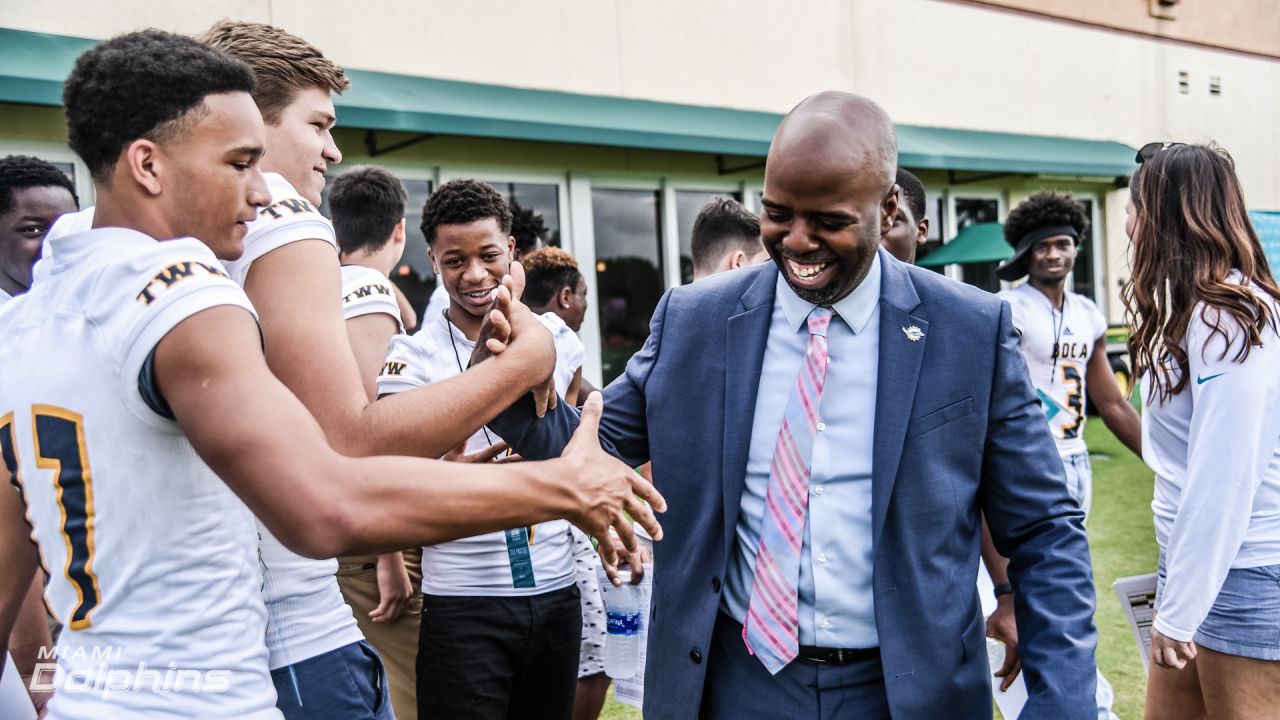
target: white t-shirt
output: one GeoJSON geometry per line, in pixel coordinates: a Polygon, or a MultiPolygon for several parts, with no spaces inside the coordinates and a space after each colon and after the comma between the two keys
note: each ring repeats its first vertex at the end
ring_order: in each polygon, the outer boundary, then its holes
{"type": "MultiPolygon", "coordinates": [[[[541,594],[567,587],[575,582],[571,538],[567,521],[557,520],[537,524],[525,543],[526,528],[491,533],[426,547],[422,556],[423,593],[441,596],[525,596],[541,594]]],[[[386,364],[378,379],[379,395],[405,391],[455,377],[466,367],[475,344],[440,314],[427,317],[421,330],[413,336],[399,335],[393,340],[386,364]]],[[[557,391],[563,396],[576,371],[581,367],[585,350],[577,336],[556,315],[549,313],[539,317],[552,332],[558,354],[554,376],[557,391]]],[[[491,430],[481,429],[470,438],[465,451],[472,454],[502,439],[491,430]]]]}
{"type": "MultiPolygon", "coordinates": [[[[298,555],[287,548],[259,521],[260,557],[263,573],[262,590],[268,609],[267,644],[270,654],[270,668],[275,669],[308,659],[363,639],[352,612],[341,594],[336,578],[337,559],[315,560],[298,555]]],[[[225,264],[229,275],[238,283],[243,284],[254,261],[283,246],[298,241],[316,239],[327,241],[337,248],[332,225],[280,175],[269,172],[266,176],[272,204],[260,210],[258,219],[251,223],[244,242],[244,253],[240,259],[225,264]]]]}
{"type": "MultiPolygon", "coordinates": [[[[1143,379],[1143,459],[1156,475],[1153,504],[1157,539],[1166,556],[1166,583],[1155,627],[1171,639],[1188,642],[1206,617],[1230,569],[1280,564],[1280,335],[1268,328],[1243,362],[1232,361],[1241,344],[1242,329],[1226,314],[1220,320],[1232,340],[1230,348],[1202,317],[1203,303],[1193,314],[1183,346],[1187,353],[1191,377],[1183,391],[1164,402],[1150,396],[1151,378],[1149,371],[1143,379]]],[[[1169,365],[1174,378],[1178,377],[1176,362],[1169,365]]],[[[1280,306],[1271,300],[1273,318],[1280,306]]]]}
{"type": "Polygon", "coordinates": [[[450,303],[448,295],[445,289],[441,278],[437,275],[437,285],[430,295],[427,306],[424,311],[424,317],[430,317],[439,316],[443,311],[449,307],[450,303]]]}
{"type": "Polygon", "coordinates": [[[0,307],[1,307],[14,297],[2,289],[0,289],[0,307]]]}
{"type": "Polygon", "coordinates": [[[0,309],[0,454],[17,472],[44,567],[51,571],[44,597],[65,628],[58,643],[58,663],[65,678],[111,678],[110,683],[127,682],[137,689],[109,692],[68,681],[55,693],[50,705],[50,718],[183,717],[279,718],[264,640],[266,625],[253,516],[228,486],[201,460],[177,424],[146,404],[140,374],[149,355],[169,331],[190,316],[216,306],[232,306],[253,314],[250,302],[206,246],[192,238],[160,242],[132,230],[110,228],[45,238],[56,252],[44,261],[44,280],[0,309]],[[174,685],[175,668],[187,676],[182,686],[174,685]]]}
{"type": "Polygon", "coordinates": [[[384,313],[394,318],[399,332],[403,334],[404,328],[393,286],[387,277],[373,268],[359,265],[342,265],[341,270],[342,292],[342,306],[345,320],[370,314],[384,313]]]}
{"type": "Polygon", "coordinates": [[[1084,438],[1087,366],[1095,344],[1106,332],[1106,321],[1092,300],[1076,293],[1065,292],[1061,311],[1053,307],[1048,298],[1028,282],[998,294],[1011,305],[1013,326],[1021,334],[1020,345],[1029,373],[1055,440],[1060,456],[1064,457],[1087,451],[1084,438]]]}

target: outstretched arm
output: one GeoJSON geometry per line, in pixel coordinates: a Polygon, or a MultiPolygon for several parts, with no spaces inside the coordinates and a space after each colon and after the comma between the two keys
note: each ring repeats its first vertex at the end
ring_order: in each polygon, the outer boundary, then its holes
{"type": "Polygon", "coordinates": [[[348,458],[330,448],[321,429],[304,406],[271,374],[258,347],[258,331],[250,315],[237,307],[219,306],[198,312],[177,324],[155,347],[155,372],[159,389],[197,452],[284,544],[310,557],[329,557],[431,544],[564,517],[597,538],[605,538],[611,525],[634,546],[628,515],[660,532],[651,513],[635,497],[636,492],[660,510],[666,506],[652,486],[600,450],[593,437],[600,411],[598,398],[584,416],[584,430],[592,440],[573,443],[562,457],[548,462],[477,466],[399,457],[348,458]]]}
{"type": "MultiPolygon", "coordinates": [[[[389,345],[398,328],[394,317],[385,313],[371,313],[346,319],[346,328],[352,350],[369,400],[376,400],[376,378],[387,355],[389,345]]],[[[402,552],[396,551],[377,556],[375,573],[378,591],[378,604],[369,614],[372,622],[393,622],[401,616],[413,591],[411,581],[404,563],[402,552]]],[[[400,310],[403,314],[407,301],[396,287],[397,301],[403,301],[400,310]]]]}
{"type": "Polygon", "coordinates": [[[1009,559],[1008,574],[1014,589],[1019,647],[1029,698],[1024,713],[1031,717],[1094,718],[1094,702],[1096,633],[1093,624],[1094,598],[1089,551],[1083,527],[1083,514],[1067,490],[1061,462],[1030,385],[1007,304],[1002,304],[996,340],[997,348],[980,494],[980,501],[997,551],[1009,559]]]}
{"type": "MultiPolygon", "coordinates": [[[[643,347],[629,360],[624,372],[603,391],[606,410],[600,424],[600,441],[603,448],[631,467],[637,467],[649,461],[645,387],[659,357],[670,292],[661,299],[650,322],[650,333],[643,347]]],[[[560,403],[540,419],[536,417],[532,399],[523,397],[488,424],[522,456],[529,459],[542,459],[556,456],[577,427],[577,412],[567,403],[560,403]]]]}
{"type": "Polygon", "coordinates": [[[1106,356],[1106,343],[1104,335],[1096,341],[1086,371],[1086,385],[1088,394],[1104,423],[1126,447],[1141,458],[1142,453],[1141,442],[1142,434],[1140,417],[1119,388],[1106,356]]]}
{"type": "Polygon", "coordinates": [[[554,365],[554,351],[545,329],[530,326],[528,337],[516,337],[502,356],[480,364],[450,380],[374,402],[369,399],[356,362],[349,345],[339,302],[341,282],[337,256],[332,246],[321,240],[304,240],[279,247],[253,262],[244,288],[259,313],[268,366],[316,418],[333,447],[348,455],[398,454],[438,458],[467,439],[473,431],[549,376],[554,365]]]}

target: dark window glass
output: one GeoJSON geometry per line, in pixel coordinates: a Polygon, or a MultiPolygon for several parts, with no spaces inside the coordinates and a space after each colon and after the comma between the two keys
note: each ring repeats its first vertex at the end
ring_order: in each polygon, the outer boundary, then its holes
{"type": "Polygon", "coordinates": [[[425,278],[434,276],[428,254],[427,243],[421,229],[422,211],[433,186],[432,180],[403,180],[407,196],[405,212],[406,224],[406,247],[400,264],[397,268],[396,275],[404,272],[403,268],[407,265],[411,272],[425,278]]]}
{"type": "MultiPolygon", "coordinates": [[[[943,245],[942,239],[944,224],[944,217],[945,205],[942,197],[929,198],[926,193],[926,214],[930,221],[929,233],[925,243],[917,248],[916,259],[917,264],[931,253],[935,251],[943,245]]],[[[945,270],[945,266],[932,266],[927,269],[942,274],[945,270]]]]}
{"type": "Polygon", "coordinates": [[[680,260],[681,284],[687,284],[693,281],[693,266],[691,248],[691,234],[694,223],[703,206],[717,198],[728,197],[741,203],[741,194],[737,192],[676,191],[677,225],[680,243],[680,260]]]}
{"type": "Polygon", "coordinates": [[[592,189],[592,202],[596,257],[596,273],[603,381],[607,384],[619,375],[632,355],[641,348],[648,335],[650,318],[664,289],[661,255],[661,210],[659,193],[651,191],[592,189]]]}
{"type": "Polygon", "coordinates": [[[433,182],[429,180],[402,180],[407,194],[405,211],[406,225],[406,245],[401,261],[392,273],[392,280],[408,299],[418,316],[421,324],[429,298],[437,283],[428,254],[426,239],[421,230],[422,210],[433,187],[433,182]]]}
{"type": "Polygon", "coordinates": [[[547,230],[543,240],[544,244],[561,246],[561,228],[558,197],[559,185],[494,181],[487,181],[501,193],[513,208],[518,207],[532,210],[541,217],[547,230]]]}
{"type": "MultiPolygon", "coordinates": [[[[969,225],[992,222],[997,222],[999,218],[999,202],[995,199],[973,198],[956,198],[955,203],[957,233],[969,225]]],[[[994,272],[999,262],[982,262],[962,265],[962,281],[991,292],[999,292],[1000,282],[994,272]]]]}
{"type": "Polygon", "coordinates": [[[1097,301],[1098,289],[1094,271],[1094,258],[1098,229],[1093,226],[1093,201],[1089,199],[1079,199],[1086,209],[1086,215],[1090,220],[1090,226],[1084,237],[1080,238],[1077,257],[1073,270],[1073,291],[1097,301]]]}
{"type": "Polygon", "coordinates": [[[49,164],[51,164],[66,175],[74,184],[76,179],[75,174],[75,168],[74,163],[68,162],[54,162],[49,164]]]}

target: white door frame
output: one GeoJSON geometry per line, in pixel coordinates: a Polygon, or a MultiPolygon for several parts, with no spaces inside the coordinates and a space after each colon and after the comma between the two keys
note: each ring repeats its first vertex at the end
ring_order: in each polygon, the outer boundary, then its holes
{"type": "MultiPolygon", "coordinates": [[[[945,246],[958,234],[957,224],[956,199],[997,200],[997,220],[1002,223],[1007,213],[1007,203],[1005,191],[997,189],[976,189],[958,188],[954,186],[947,186],[942,191],[945,202],[946,217],[944,218],[945,232],[943,237],[945,246]]],[[[962,281],[962,267],[958,264],[948,264],[945,269],[946,276],[958,281],[962,281]]],[[[1006,288],[1009,284],[1001,281],[1002,288],[1006,288]]]]}

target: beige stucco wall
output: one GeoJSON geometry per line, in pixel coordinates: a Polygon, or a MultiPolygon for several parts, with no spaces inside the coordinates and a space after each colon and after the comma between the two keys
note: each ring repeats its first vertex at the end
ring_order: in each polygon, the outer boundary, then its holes
{"type": "Polygon", "coordinates": [[[1242,51],[1280,56],[1280,5],[1273,0],[1188,0],[1153,13],[1152,0],[982,0],[979,4],[994,5],[1076,21],[1097,24],[1123,30],[1235,49],[1242,51]],[[1248,18],[1250,22],[1241,22],[1240,18],[1248,18]]]}
{"type": "MultiPolygon", "coordinates": [[[[460,3],[443,0],[389,0],[360,7],[336,0],[205,0],[200,3],[124,0],[0,0],[0,26],[97,38],[149,26],[196,34],[222,16],[273,22],[311,40],[336,60],[350,67],[478,82],[705,105],[783,112],[809,93],[833,87],[874,97],[901,123],[1118,141],[1135,147],[1155,138],[1218,142],[1234,154],[1251,208],[1280,210],[1280,61],[1099,28],[972,3],[947,0],[663,0],[482,0],[460,3]],[[1209,97],[1209,76],[1221,78],[1222,96],[1209,97]],[[1188,72],[1189,93],[1179,93],[1178,72],[1188,72]]],[[[390,165],[501,167],[726,180],[715,175],[709,158],[677,154],[459,139],[439,139],[383,159],[390,165]]],[[[1167,35],[1245,47],[1262,37],[1280,42],[1280,5],[1273,0],[1225,0],[1221,3],[1184,2],[1174,23],[1147,17],[1145,0],[1001,0],[1009,6],[1141,30],[1151,25],[1167,35]]],[[[1115,290],[1127,274],[1123,220],[1124,193],[1107,189],[1104,179],[1037,178],[994,182],[986,188],[1004,193],[1005,209],[1039,186],[1088,188],[1102,196],[1109,315],[1118,320],[1115,290]]],[[[61,136],[26,114],[15,127],[7,115],[0,137],[61,136]]],[[[944,179],[927,178],[932,192],[944,179]]]]}
{"type": "Polygon", "coordinates": [[[1280,209],[1280,126],[1275,122],[1280,108],[1280,62],[1140,38],[955,3],[906,0],[902,2],[856,2],[855,25],[912,28],[913,54],[902,55],[902,37],[863,32],[855,67],[857,91],[881,100],[899,122],[1121,141],[1136,147],[1150,140],[1216,141],[1237,155],[1240,173],[1253,206],[1280,209]],[[1208,96],[1208,76],[1220,76],[1224,93],[1218,98],[1208,96]],[[1191,84],[1189,95],[1178,93],[1178,71],[1188,71],[1191,84]],[[899,60],[891,70],[880,59],[897,55],[899,60]]]}
{"type": "MultiPolygon", "coordinates": [[[[489,0],[461,3],[438,0],[390,0],[359,8],[337,0],[209,0],[199,3],[123,0],[0,0],[0,25],[54,33],[101,37],[149,25],[195,33],[223,16],[275,22],[315,42],[336,60],[352,67],[507,85],[782,112],[811,92],[827,88],[849,89],[878,99],[900,123],[1117,140],[1136,146],[1153,139],[1215,140],[1237,154],[1245,186],[1255,207],[1280,208],[1280,123],[1280,61],[1150,39],[970,4],[935,0],[808,0],[800,4],[771,0],[489,0]],[[1221,77],[1223,96],[1208,96],[1209,76],[1221,77]],[[1190,94],[1178,94],[1178,72],[1189,72],[1190,94]]],[[[1230,0],[1241,9],[1234,24],[1270,27],[1280,11],[1263,12],[1253,0],[1230,0]]],[[[1069,3],[1023,1],[1062,13],[1069,3]]],[[[1120,9],[1141,0],[1108,0],[1120,9]]],[[[1198,18],[1195,2],[1179,9],[1198,18]]],[[[1079,11],[1097,13],[1097,0],[1079,11]]]]}

